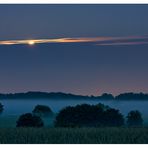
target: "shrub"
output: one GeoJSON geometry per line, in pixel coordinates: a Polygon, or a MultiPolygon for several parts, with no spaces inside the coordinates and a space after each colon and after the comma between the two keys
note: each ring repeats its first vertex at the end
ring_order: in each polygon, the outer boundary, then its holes
{"type": "Polygon", "coordinates": [[[143,124],[143,120],[140,112],[136,110],[134,111],[130,111],[127,116],[127,125],[130,126],[141,126],[143,124]]]}
{"type": "Polygon", "coordinates": [[[27,113],[22,115],[21,115],[18,120],[17,123],[17,125],[15,126],[20,127],[42,127],[44,125],[42,119],[38,116],[32,115],[31,113],[27,113]]]}
{"type": "Polygon", "coordinates": [[[33,111],[32,111],[34,115],[41,116],[48,116],[53,114],[52,110],[47,106],[43,105],[38,105],[36,106],[35,107],[33,111]]]}

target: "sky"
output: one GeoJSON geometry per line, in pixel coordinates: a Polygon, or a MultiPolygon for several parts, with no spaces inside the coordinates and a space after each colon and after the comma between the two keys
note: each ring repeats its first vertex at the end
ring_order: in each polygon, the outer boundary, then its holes
{"type": "Polygon", "coordinates": [[[50,5],[1,5],[0,6],[0,87],[0,93],[9,93],[33,91],[60,92],[71,93],[85,95],[100,95],[106,92],[115,95],[125,92],[148,92],[148,62],[147,58],[148,52],[148,5],[94,5],[50,5]]]}

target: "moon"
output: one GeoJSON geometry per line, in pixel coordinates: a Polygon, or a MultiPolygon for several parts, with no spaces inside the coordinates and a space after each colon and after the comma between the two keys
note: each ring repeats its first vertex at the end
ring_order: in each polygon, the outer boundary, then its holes
{"type": "Polygon", "coordinates": [[[29,45],[34,45],[36,43],[32,40],[31,40],[29,41],[28,42],[29,45]]]}

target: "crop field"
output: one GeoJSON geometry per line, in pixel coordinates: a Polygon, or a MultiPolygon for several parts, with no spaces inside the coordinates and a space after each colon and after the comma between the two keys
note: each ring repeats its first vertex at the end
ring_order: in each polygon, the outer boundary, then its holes
{"type": "Polygon", "coordinates": [[[128,128],[124,127],[126,128],[0,128],[0,143],[3,144],[147,144],[148,142],[148,128],[128,128]]]}

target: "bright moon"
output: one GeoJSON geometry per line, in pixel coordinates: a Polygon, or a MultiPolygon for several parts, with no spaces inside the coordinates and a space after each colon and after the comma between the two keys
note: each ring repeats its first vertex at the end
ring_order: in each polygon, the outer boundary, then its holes
{"type": "Polygon", "coordinates": [[[36,43],[32,40],[31,40],[27,43],[30,45],[34,45],[36,43]]]}

